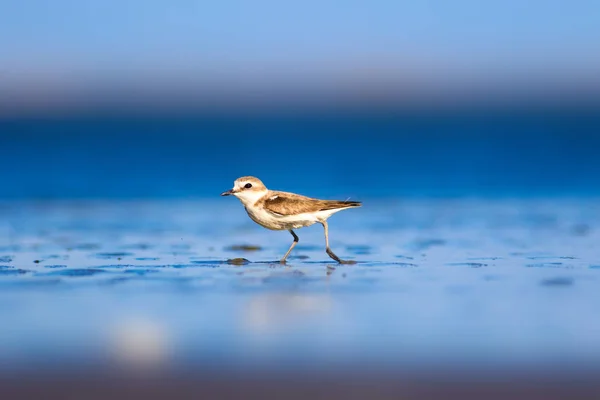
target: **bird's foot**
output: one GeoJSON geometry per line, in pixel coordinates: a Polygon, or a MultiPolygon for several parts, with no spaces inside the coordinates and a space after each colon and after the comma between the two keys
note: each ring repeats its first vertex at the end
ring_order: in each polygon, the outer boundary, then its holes
{"type": "Polygon", "coordinates": [[[343,260],[341,259],[330,250],[332,249],[327,248],[326,251],[327,253],[330,257],[331,258],[340,264],[356,264],[356,261],[352,260],[343,260]]]}

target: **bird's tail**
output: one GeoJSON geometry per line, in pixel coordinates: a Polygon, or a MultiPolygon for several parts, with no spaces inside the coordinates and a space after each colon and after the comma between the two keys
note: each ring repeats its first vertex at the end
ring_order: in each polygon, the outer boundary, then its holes
{"type": "Polygon", "coordinates": [[[330,201],[325,201],[325,203],[321,209],[321,211],[327,210],[348,208],[361,207],[362,203],[358,201],[346,201],[328,200],[330,201]]]}

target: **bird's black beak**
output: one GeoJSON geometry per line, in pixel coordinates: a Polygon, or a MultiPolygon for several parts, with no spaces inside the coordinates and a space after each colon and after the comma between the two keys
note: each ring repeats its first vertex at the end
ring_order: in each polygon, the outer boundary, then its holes
{"type": "Polygon", "coordinates": [[[222,193],[221,192],[221,196],[229,196],[233,194],[233,190],[230,190],[226,191],[222,193]]]}

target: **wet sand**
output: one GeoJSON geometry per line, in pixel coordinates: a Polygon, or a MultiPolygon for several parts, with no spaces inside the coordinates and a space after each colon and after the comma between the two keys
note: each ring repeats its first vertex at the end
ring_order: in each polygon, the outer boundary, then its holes
{"type": "Polygon", "coordinates": [[[324,253],[322,231],[319,225],[297,231],[301,241],[285,266],[275,263],[290,245],[289,233],[267,231],[253,224],[236,202],[75,202],[3,203],[0,207],[0,356],[0,398],[26,398],[44,392],[44,398],[62,398],[67,394],[80,398],[128,397],[163,398],[168,394],[233,398],[241,392],[252,398],[293,398],[343,396],[349,398],[495,398],[488,394],[546,399],[598,397],[599,387],[594,378],[600,366],[600,320],[596,315],[600,300],[600,204],[597,199],[494,200],[365,201],[365,207],[334,216],[330,221],[331,246],[340,257],[355,260],[356,265],[337,265],[324,253]]]}

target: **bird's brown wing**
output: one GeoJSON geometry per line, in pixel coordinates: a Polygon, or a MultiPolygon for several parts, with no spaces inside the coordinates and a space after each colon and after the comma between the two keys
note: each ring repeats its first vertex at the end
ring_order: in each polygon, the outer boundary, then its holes
{"type": "Polygon", "coordinates": [[[265,198],[262,202],[263,207],[268,211],[274,214],[283,215],[291,215],[337,209],[353,207],[359,207],[362,203],[351,201],[321,200],[293,194],[289,194],[284,192],[276,192],[265,198]]]}

